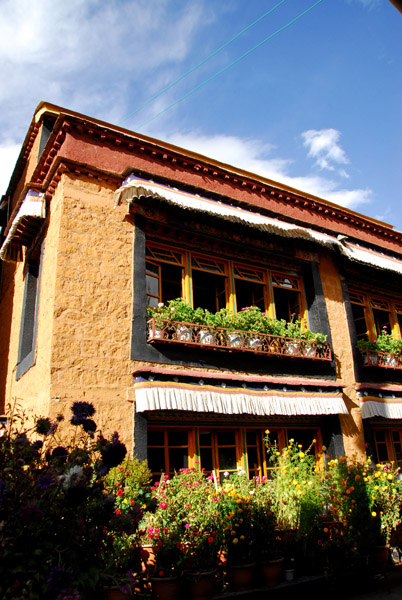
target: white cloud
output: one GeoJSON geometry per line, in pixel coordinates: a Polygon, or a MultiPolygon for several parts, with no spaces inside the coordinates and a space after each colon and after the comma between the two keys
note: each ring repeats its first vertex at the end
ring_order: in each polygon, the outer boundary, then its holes
{"type": "MultiPolygon", "coordinates": [[[[308,150],[308,156],[315,159],[315,163],[319,168],[334,171],[336,166],[349,163],[349,160],[344,151],[339,144],[340,132],[331,128],[330,129],[314,130],[308,130],[302,133],[303,144],[308,150]]],[[[345,176],[345,171],[341,170],[342,176],[345,176]]]]}
{"type": "MultiPolygon", "coordinates": [[[[264,176],[276,182],[281,183],[351,209],[356,209],[364,204],[370,203],[372,199],[372,192],[368,189],[348,189],[340,186],[337,180],[315,175],[296,176],[291,174],[295,167],[293,161],[272,155],[275,149],[274,145],[264,144],[257,140],[240,138],[235,136],[218,135],[208,136],[192,132],[188,133],[163,134],[162,138],[173,144],[183,147],[233,166],[264,176]]],[[[342,155],[335,152],[335,156],[340,160],[342,155]]]]}
{"type": "Polygon", "coordinates": [[[6,193],[11,175],[18,157],[21,148],[20,144],[17,144],[10,140],[6,140],[4,143],[0,144],[0,196],[6,193]]]}

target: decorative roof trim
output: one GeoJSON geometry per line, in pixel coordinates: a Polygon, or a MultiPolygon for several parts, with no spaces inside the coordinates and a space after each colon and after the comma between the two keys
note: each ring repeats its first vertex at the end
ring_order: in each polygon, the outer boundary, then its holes
{"type": "MultiPolygon", "coordinates": [[[[7,259],[9,244],[16,243],[20,245],[26,245],[24,242],[25,237],[34,238],[27,230],[32,227],[32,223],[36,221],[43,221],[46,216],[46,210],[44,194],[30,188],[26,194],[22,202],[16,215],[12,221],[6,237],[0,249],[0,259],[4,261],[7,259]]],[[[36,234],[37,228],[32,228],[36,234]]]]}
{"type": "Polygon", "coordinates": [[[281,389],[269,389],[267,385],[260,389],[248,387],[245,383],[242,387],[228,385],[224,382],[218,385],[202,380],[195,382],[180,381],[178,377],[168,381],[154,380],[153,375],[147,378],[137,377],[134,383],[134,389],[136,408],[137,412],[161,410],[176,410],[207,413],[228,414],[245,414],[259,416],[281,415],[285,416],[312,415],[349,414],[340,392],[326,392],[314,390],[290,390],[285,386],[281,389]]]}

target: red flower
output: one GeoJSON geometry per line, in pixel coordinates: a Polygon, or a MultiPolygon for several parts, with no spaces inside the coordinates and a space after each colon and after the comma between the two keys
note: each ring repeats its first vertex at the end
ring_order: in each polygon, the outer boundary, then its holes
{"type": "Polygon", "coordinates": [[[124,495],[124,491],[120,488],[117,492],[118,497],[119,496],[123,496],[124,495]]]}
{"type": "Polygon", "coordinates": [[[208,543],[212,544],[214,542],[214,538],[211,536],[209,536],[208,539],[208,543]]]}
{"type": "Polygon", "coordinates": [[[116,509],[115,512],[115,513],[118,517],[121,513],[121,510],[120,509],[116,509]]]}

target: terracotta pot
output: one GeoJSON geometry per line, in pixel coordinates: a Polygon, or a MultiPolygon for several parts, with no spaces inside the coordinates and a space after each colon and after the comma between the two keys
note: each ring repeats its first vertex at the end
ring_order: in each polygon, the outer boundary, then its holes
{"type": "Polygon", "coordinates": [[[147,572],[151,570],[155,565],[155,554],[152,545],[143,545],[140,549],[140,557],[142,572],[147,572]]]}
{"type": "Polygon", "coordinates": [[[383,546],[375,546],[372,550],[372,559],[373,567],[381,572],[385,571],[387,567],[390,552],[390,548],[387,544],[383,546]]]}
{"type": "Polygon", "coordinates": [[[282,578],[283,574],[284,566],[284,556],[274,560],[266,561],[262,561],[260,566],[261,568],[261,574],[265,585],[269,586],[273,586],[280,582],[282,578]]]}
{"type": "Polygon", "coordinates": [[[246,591],[252,588],[254,583],[255,573],[255,563],[249,563],[251,564],[239,565],[228,565],[227,570],[228,578],[230,586],[233,590],[238,591],[246,591]]]}
{"type": "Polygon", "coordinates": [[[188,572],[187,575],[189,596],[193,600],[209,600],[214,594],[216,586],[216,576],[217,570],[205,572],[188,572]]]}
{"type": "Polygon", "coordinates": [[[152,600],[178,600],[180,597],[181,587],[181,583],[179,577],[162,577],[158,578],[150,578],[152,593],[152,600]]]}
{"type": "Polygon", "coordinates": [[[123,593],[118,587],[111,587],[109,588],[105,588],[104,591],[104,600],[126,600],[130,597],[128,595],[123,593]]]}

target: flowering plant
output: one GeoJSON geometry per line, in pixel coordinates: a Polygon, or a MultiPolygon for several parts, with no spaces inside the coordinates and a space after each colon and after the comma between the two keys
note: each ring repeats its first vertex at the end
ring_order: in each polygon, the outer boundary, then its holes
{"type": "Polygon", "coordinates": [[[253,524],[254,522],[253,533],[257,555],[264,560],[272,560],[280,557],[280,540],[277,530],[277,521],[272,504],[272,482],[264,475],[261,479],[257,476],[250,483],[250,493],[252,501],[253,524]]]}
{"type": "Polygon", "coordinates": [[[321,482],[315,456],[309,453],[315,441],[304,451],[301,444],[297,444],[294,439],[290,439],[287,447],[281,453],[275,444],[270,443],[269,430],[267,430],[265,439],[267,450],[271,463],[276,467],[272,469],[272,506],[278,520],[279,527],[283,529],[297,529],[303,534],[311,529],[322,510],[320,490],[321,482]]]}
{"type": "Polygon", "coordinates": [[[402,354],[402,340],[396,338],[391,334],[387,332],[387,326],[385,325],[382,329],[378,337],[372,341],[364,340],[357,340],[357,348],[361,351],[380,351],[400,355],[398,354],[402,354]]]}
{"type": "Polygon", "coordinates": [[[313,332],[308,329],[306,320],[302,320],[300,315],[293,314],[288,322],[284,319],[271,318],[257,306],[244,307],[233,315],[227,308],[222,308],[214,314],[201,308],[194,308],[180,298],[169,301],[165,304],[159,303],[157,307],[147,307],[148,319],[155,318],[155,327],[162,328],[166,326],[166,321],[172,321],[202,325],[218,328],[222,328],[274,335],[307,341],[314,341],[325,343],[327,336],[321,333],[313,332]]]}
{"type": "Polygon", "coordinates": [[[110,441],[103,437],[92,418],[95,412],[93,405],[86,402],[74,402],[70,424],[74,426],[74,435],[65,442],[60,431],[63,417],[59,416],[53,421],[48,418],[37,418],[32,427],[28,426],[25,414],[19,408],[9,409],[8,426],[0,440],[0,559],[2,566],[2,576],[0,582],[0,597],[5,598],[64,598],[68,595],[75,600],[93,597],[100,583],[100,576],[104,568],[100,554],[105,528],[114,516],[114,499],[104,489],[103,478],[109,469],[119,464],[126,454],[126,448],[119,440],[116,432],[110,441]]]}
{"type": "Polygon", "coordinates": [[[377,544],[383,544],[388,545],[390,541],[392,532],[399,526],[402,521],[401,513],[402,495],[402,484],[398,477],[399,469],[392,463],[386,464],[378,464],[373,468],[368,468],[365,473],[365,482],[367,486],[368,493],[374,530],[374,542],[377,544]]]}
{"type": "Polygon", "coordinates": [[[249,483],[246,473],[240,470],[238,472],[227,477],[222,486],[220,497],[219,506],[225,544],[224,544],[227,560],[230,565],[238,565],[247,563],[253,560],[255,556],[255,548],[253,530],[252,494],[250,494],[249,483]]]}

